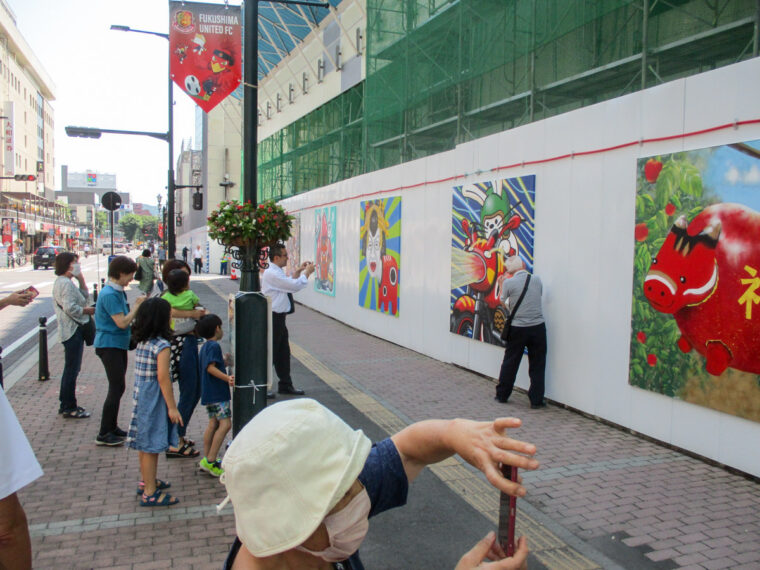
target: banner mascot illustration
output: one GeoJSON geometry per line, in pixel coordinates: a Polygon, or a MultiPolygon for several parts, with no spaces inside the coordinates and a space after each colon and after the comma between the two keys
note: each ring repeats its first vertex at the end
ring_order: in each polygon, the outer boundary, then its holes
{"type": "Polygon", "coordinates": [[[532,268],[533,242],[533,209],[535,177],[530,176],[454,187],[452,215],[451,295],[450,329],[452,333],[488,343],[503,346],[500,334],[506,321],[507,314],[499,299],[501,278],[504,273],[504,263],[508,257],[520,255],[528,268],[532,268]]]}
{"type": "Polygon", "coordinates": [[[360,228],[360,305],[381,312],[396,316],[399,308],[399,289],[400,233],[401,197],[362,202],[362,218],[360,228]]]}
{"type": "Polygon", "coordinates": [[[315,264],[316,263],[315,279],[319,283],[315,283],[315,287],[321,290],[331,292],[334,286],[332,267],[332,247],[326,211],[321,214],[321,220],[317,239],[315,264]]]}

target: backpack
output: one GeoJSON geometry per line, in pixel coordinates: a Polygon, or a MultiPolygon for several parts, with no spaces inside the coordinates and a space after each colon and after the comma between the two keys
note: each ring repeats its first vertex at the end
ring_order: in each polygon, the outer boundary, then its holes
{"type": "Polygon", "coordinates": [[[134,279],[138,281],[142,280],[143,276],[143,269],[140,263],[139,258],[135,261],[137,261],[137,269],[134,275],[134,279]]]}

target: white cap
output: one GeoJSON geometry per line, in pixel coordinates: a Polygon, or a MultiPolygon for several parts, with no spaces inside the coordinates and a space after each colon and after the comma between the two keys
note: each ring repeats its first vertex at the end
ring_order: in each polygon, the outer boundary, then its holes
{"type": "Polygon", "coordinates": [[[328,513],[349,489],[361,472],[371,447],[370,441],[361,430],[354,430],[335,414],[314,400],[302,398],[279,403],[267,407],[251,420],[236,436],[223,458],[224,472],[221,479],[234,506],[237,535],[248,550],[256,557],[270,556],[294,548],[311,536],[328,513]]]}

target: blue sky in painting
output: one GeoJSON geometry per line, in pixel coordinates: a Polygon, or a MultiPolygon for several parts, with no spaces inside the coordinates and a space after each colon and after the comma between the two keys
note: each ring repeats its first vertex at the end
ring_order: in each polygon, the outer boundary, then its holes
{"type": "MultiPolygon", "coordinates": [[[[739,203],[760,212],[760,159],[752,157],[729,146],[714,147],[709,157],[703,173],[703,182],[721,201],[739,203]]],[[[744,143],[760,152],[760,140],[744,143]]]]}

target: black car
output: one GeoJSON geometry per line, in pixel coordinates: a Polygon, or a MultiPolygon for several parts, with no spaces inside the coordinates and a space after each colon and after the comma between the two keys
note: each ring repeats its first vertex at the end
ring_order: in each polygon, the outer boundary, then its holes
{"type": "Polygon", "coordinates": [[[35,270],[41,267],[48,268],[54,265],[55,258],[58,254],[65,251],[65,248],[58,246],[44,246],[37,249],[33,257],[33,267],[35,270]]]}

